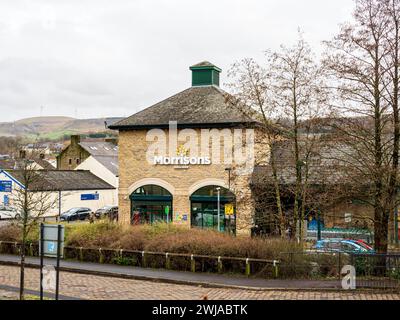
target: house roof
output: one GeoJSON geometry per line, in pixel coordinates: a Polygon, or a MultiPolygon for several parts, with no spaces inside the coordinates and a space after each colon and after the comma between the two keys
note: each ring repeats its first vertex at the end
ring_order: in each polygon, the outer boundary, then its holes
{"type": "Polygon", "coordinates": [[[34,161],[41,167],[45,170],[54,170],[56,169],[51,163],[44,159],[39,158],[38,158],[31,159],[34,161]]]}
{"type": "MultiPolygon", "coordinates": [[[[309,174],[308,179],[309,184],[329,184],[342,183],[346,181],[346,163],[343,158],[347,152],[348,155],[351,151],[346,145],[334,146],[330,143],[326,142],[313,150],[310,146],[306,146],[304,141],[300,141],[300,159],[305,159],[305,152],[309,152],[308,161],[309,174]],[[341,153],[337,152],[340,147],[341,153]]],[[[275,141],[272,146],[278,180],[283,185],[292,185],[296,183],[296,165],[293,150],[294,146],[292,141],[285,140],[283,141],[275,141]]],[[[270,159],[268,164],[256,166],[253,173],[252,179],[252,183],[256,185],[269,184],[273,182],[273,173],[270,159]]]]}
{"type": "Polygon", "coordinates": [[[179,127],[204,127],[211,126],[220,127],[235,126],[241,124],[252,124],[257,122],[253,119],[246,116],[238,110],[235,111],[233,106],[229,105],[226,100],[227,93],[215,86],[201,86],[199,87],[192,87],[181,92],[148,108],[118,122],[109,127],[111,129],[132,129],[151,128],[168,127],[170,121],[177,121],[179,127]]]}
{"type": "Polygon", "coordinates": [[[115,189],[115,188],[89,171],[83,170],[45,170],[29,171],[24,174],[24,172],[20,170],[3,170],[9,175],[25,186],[27,180],[24,176],[29,173],[31,184],[28,188],[32,191],[68,191],[91,190],[102,190],[115,189]]]}
{"type": "Polygon", "coordinates": [[[14,169],[16,165],[16,161],[14,159],[10,158],[6,159],[0,159],[0,170],[3,169],[14,169]]]}
{"type": "MultiPolygon", "coordinates": [[[[17,169],[20,165],[20,163],[16,160],[12,158],[8,159],[0,159],[0,169],[7,170],[12,170],[17,169]]],[[[38,157],[37,158],[33,158],[29,159],[31,161],[36,163],[45,170],[54,170],[55,168],[53,165],[46,160],[38,157]]]]}
{"type": "Polygon", "coordinates": [[[119,172],[119,167],[118,156],[92,156],[106,168],[116,176],[118,176],[119,172]]]}
{"type": "Polygon", "coordinates": [[[89,153],[90,155],[95,156],[118,156],[118,146],[110,142],[98,141],[81,141],[83,142],[79,142],[79,145],[89,153]]]}

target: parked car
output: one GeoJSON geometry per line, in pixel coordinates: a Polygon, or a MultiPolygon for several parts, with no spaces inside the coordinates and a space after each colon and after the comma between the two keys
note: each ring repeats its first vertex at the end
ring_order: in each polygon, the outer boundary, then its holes
{"type": "Polygon", "coordinates": [[[362,245],[353,240],[333,239],[326,239],[318,241],[317,242],[313,249],[320,252],[335,253],[347,253],[351,254],[353,253],[372,254],[376,252],[372,248],[368,248],[364,245],[362,245]]]}
{"type": "Polygon", "coordinates": [[[76,208],[73,208],[61,214],[60,219],[62,221],[67,221],[84,220],[89,218],[92,211],[90,208],[80,207],[76,208]]]}
{"type": "Polygon", "coordinates": [[[112,216],[113,213],[118,212],[118,206],[105,206],[99,209],[95,212],[95,217],[99,219],[99,218],[108,217],[112,216]]]}
{"type": "Polygon", "coordinates": [[[353,240],[349,239],[349,241],[352,241],[362,246],[368,250],[373,251],[374,251],[373,247],[372,247],[369,245],[363,240],[353,240]]]}
{"type": "Polygon", "coordinates": [[[20,214],[16,209],[8,206],[0,205],[0,220],[3,219],[19,219],[21,215],[20,214]]]}

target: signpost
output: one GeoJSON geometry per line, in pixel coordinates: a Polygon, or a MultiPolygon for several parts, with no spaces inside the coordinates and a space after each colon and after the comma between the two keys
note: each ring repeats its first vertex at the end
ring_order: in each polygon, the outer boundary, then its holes
{"type": "MultiPolygon", "coordinates": [[[[63,225],[53,225],[45,224],[41,223],[40,228],[40,244],[39,248],[40,258],[40,300],[43,300],[44,280],[44,276],[43,272],[44,266],[44,257],[56,258],[56,267],[55,284],[55,288],[50,288],[55,290],[55,299],[58,300],[59,292],[59,275],[60,259],[63,258],[64,241],[64,237],[65,233],[63,225]]],[[[45,277],[53,277],[50,271],[45,277]]],[[[47,271],[50,268],[46,268],[47,271]]],[[[54,281],[49,281],[52,283],[54,281]]]]}
{"type": "Polygon", "coordinates": [[[234,208],[233,204],[225,204],[225,215],[229,216],[233,216],[234,214],[234,208]]]}

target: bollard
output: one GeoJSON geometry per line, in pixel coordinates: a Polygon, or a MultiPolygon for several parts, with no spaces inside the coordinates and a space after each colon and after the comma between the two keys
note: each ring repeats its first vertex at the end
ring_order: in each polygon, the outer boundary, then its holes
{"type": "Polygon", "coordinates": [[[31,256],[33,256],[33,243],[30,243],[29,250],[30,257],[31,256]]]}
{"type": "Polygon", "coordinates": [[[171,267],[170,262],[169,253],[166,253],[166,269],[170,269],[171,267]]]}
{"type": "Polygon", "coordinates": [[[192,253],[191,258],[191,272],[194,272],[195,274],[196,270],[196,266],[194,256],[192,253]]]}
{"type": "Polygon", "coordinates": [[[14,244],[14,249],[19,255],[20,253],[20,251],[18,247],[18,243],[16,241],[14,244]]]}
{"type": "Polygon", "coordinates": [[[102,248],[99,248],[99,263],[102,264],[104,263],[104,257],[102,253],[102,248]]]}
{"type": "Polygon", "coordinates": [[[142,267],[145,268],[146,266],[146,260],[145,251],[142,251],[142,267]]]}
{"type": "Polygon", "coordinates": [[[249,277],[251,272],[249,260],[249,258],[247,258],[246,261],[245,274],[247,274],[245,275],[249,277]]]}
{"type": "Polygon", "coordinates": [[[2,253],[2,241],[0,241],[0,253],[2,253]]]}
{"type": "Polygon", "coordinates": [[[218,272],[221,273],[222,273],[222,269],[223,267],[220,255],[218,258],[217,264],[219,265],[217,265],[218,269],[218,272]]]}
{"type": "Polygon", "coordinates": [[[274,273],[274,277],[277,278],[278,278],[278,261],[274,260],[273,263],[274,273]]]}

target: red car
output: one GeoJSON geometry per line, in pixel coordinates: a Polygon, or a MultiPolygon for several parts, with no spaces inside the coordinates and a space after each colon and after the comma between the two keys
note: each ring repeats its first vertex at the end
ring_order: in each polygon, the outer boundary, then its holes
{"type": "Polygon", "coordinates": [[[348,240],[355,242],[368,250],[375,250],[370,246],[363,240],[359,240],[348,239],[348,240]]]}

